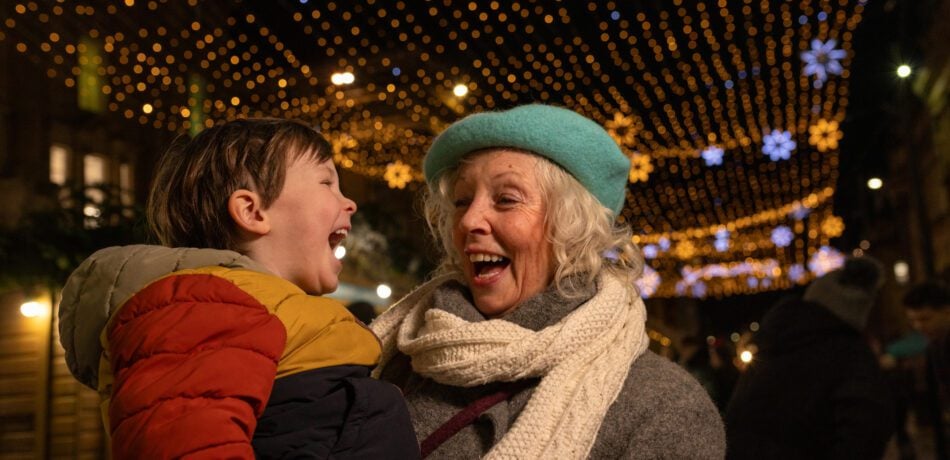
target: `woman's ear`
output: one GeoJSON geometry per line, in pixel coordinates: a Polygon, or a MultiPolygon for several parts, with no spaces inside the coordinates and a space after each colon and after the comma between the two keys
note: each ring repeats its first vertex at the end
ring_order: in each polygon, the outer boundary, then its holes
{"type": "Polygon", "coordinates": [[[260,196],[255,192],[245,189],[238,189],[230,195],[227,206],[229,213],[238,228],[242,232],[247,232],[255,236],[263,236],[270,232],[270,223],[264,210],[260,196]]]}

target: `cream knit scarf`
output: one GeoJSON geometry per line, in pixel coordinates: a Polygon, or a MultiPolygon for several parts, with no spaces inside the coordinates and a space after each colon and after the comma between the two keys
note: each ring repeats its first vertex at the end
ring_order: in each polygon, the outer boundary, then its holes
{"type": "Polygon", "coordinates": [[[626,286],[613,276],[602,276],[595,295],[559,322],[539,331],[532,331],[501,319],[470,322],[431,306],[432,291],[453,277],[444,276],[424,284],[375,320],[371,327],[380,338],[383,348],[382,360],[376,376],[397,350],[411,357],[413,371],[443,384],[469,388],[491,382],[510,382],[532,377],[542,378],[512,427],[484,458],[493,459],[586,458],[590,450],[609,407],[619,394],[633,361],[645,351],[649,343],[645,328],[646,313],[643,303],[632,286],[626,286]]]}

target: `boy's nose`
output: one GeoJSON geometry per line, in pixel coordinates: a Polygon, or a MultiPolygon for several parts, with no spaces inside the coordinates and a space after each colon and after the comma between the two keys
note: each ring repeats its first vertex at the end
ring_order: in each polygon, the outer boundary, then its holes
{"type": "Polygon", "coordinates": [[[357,204],[352,200],[344,196],[343,199],[343,209],[351,214],[355,213],[357,210],[357,204]]]}

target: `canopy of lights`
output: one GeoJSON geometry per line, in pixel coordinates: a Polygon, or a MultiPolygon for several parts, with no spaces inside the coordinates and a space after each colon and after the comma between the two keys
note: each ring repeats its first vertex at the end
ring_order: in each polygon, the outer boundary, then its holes
{"type": "Polygon", "coordinates": [[[865,2],[838,0],[500,1],[315,1],[206,1],[130,0],[107,2],[5,1],[0,38],[45,66],[50,79],[76,89],[81,108],[127,118],[155,128],[186,133],[235,117],[266,116],[303,119],[319,127],[332,141],[338,166],[400,188],[421,186],[421,159],[433,136],[463,115],[537,101],[565,106],[601,123],[631,159],[627,202],[620,219],[632,225],[649,266],[640,284],[644,296],[720,296],[783,288],[807,281],[842,263],[829,241],[843,232],[842,219],[832,214],[842,123],[847,105],[852,35],[861,20],[865,2]]]}

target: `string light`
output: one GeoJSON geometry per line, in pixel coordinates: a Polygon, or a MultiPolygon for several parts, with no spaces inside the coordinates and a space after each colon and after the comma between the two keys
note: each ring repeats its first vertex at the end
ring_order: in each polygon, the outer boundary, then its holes
{"type": "Polygon", "coordinates": [[[193,14],[198,2],[140,2],[128,0],[115,7],[100,8],[19,1],[4,7],[0,37],[20,53],[38,57],[50,79],[89,97],[90,106],[157,129],[192,133],[232,118],[258,116],[298,118],[319,127],[332,143],[334,161],[342,168],[385,182],[391,187],[416,190],[423,180],[421,158],[433,137],[462,115],[530,102],[544,102],[565,106],[601,123],[632,161],[626,205],[619,218],[635,227],[637,241],[660,282],[651,296],[724,295],[790,287],[815,275],[803,267],[844,228],[832,213],[838,170],[839,122],[846,117],[852,37],[864,14],[863,2],[768,2],[705,0],[622,5],[615,0],[580,3],[441,1],[418,5],[405,1],[293,2],[280,11],[294,30],[272,25],[245,3],[202,3],[201,15],[193,14]],[[686,267],[730,267],[773,260],[781,276],[737,274],[683,282],[686,267]],[[794,238],[782,247],[771,239],[778,226],[788,227],[794,238]],[[180,17],[194,18],[181,27],[180,17]]]}

